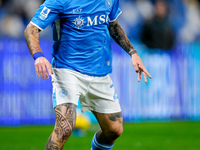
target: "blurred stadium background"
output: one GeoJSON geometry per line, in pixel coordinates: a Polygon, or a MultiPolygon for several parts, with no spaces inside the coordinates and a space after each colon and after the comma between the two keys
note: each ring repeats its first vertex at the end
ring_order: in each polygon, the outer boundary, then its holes
{"type": "MultiPolygon", "coordinates": [[[[118,45],[113,42],[113,73],[111,74],[120,102],[125,125],[124,133],[116,144],[115,150],[144,149],[165,150],[198,150],[200,141],[200,77],[200,4],[199,0],[167,0],[169,10],[168,19],[173,29],[175,42],[172,48],[167,50],[161,49],[150,49],[141,42],[141,35],[144,22],[153,16],[155,10],[153,0],[120,0],[120,7],[123,12],[118,19],[123,28],[141,57],[147,69],[154,78],[146,83],[137,83],[137,76],[130,62],[130,58],[118,45]]],[[[50,80],[43,80],[37,78],[34,67],[34,62],[30,55],[23,36],[23,32],[26,26],[43,0],[0,0],[0,98],[0,150],[24,150],[36,150],[43,149],[47,139],[53,129],[53,125],[55,120],[55,116],[51,100],[52,87],[50,80]]],[[[76,133],[70,138],[67,148],[71,150],[81,149],[83,150],[90,149],[90,144],[93,134],[98,128],[97,122],[90,112],[85,114],[89,116],[92,124],[89,130],[85,133],[84,138],[78,137],[76,133]]],[[[51,28],[49,27],[40,33],[40,43],[46,57],[51,61],[51,51],[52,41],[51,28]]]]}

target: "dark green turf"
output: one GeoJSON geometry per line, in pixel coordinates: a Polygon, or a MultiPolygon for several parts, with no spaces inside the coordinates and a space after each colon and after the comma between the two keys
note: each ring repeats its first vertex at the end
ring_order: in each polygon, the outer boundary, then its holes
{"type": "MultiPolygon", "coordinates": [[[[200,150],[200,122],[179,122],[175,123],[145,123],[127,124],[129,123],[124,124],[124,132],[122,136],[118,139],[113,149],[114,150],[200,150]]],[[[53,129],[53,126],[40,126],[38,127],[21,127],[7,128],[1,127],[0,130],[0,150],[44,150],[45,144],[50,134],[53,129]]],[[[91,140],[95,131],[98,129],[98,125],[93,125],[87,133],[85,137],[78,137],[72,136],[68,141],[65,146],[64,150],[90,150],[91,140]]]]}

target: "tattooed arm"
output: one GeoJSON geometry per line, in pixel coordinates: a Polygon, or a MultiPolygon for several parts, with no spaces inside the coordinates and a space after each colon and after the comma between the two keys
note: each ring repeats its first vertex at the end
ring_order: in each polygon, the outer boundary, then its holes
{"type": "Polygon", "coordinates": [[[130,55],[130,53],[134,51],[136,53],[137,53],[135,49],[130,42],[127,37],[125,33],[120,25],[116,19],[115,21],[111,22],[110,21],[109,27],[109,29],[108,27],[111,36],[115,41],[115,42],[119,45],[130,55]]]}
{"type": "Polygon", "coordinates": [[[42,52],[42,51],[39,44],[39,34],[40,30],[35,26],[29,23],[24,32],[25,40],[26,38],[27,45],[32,56],[37,52],[42,52]]]}
{"type": "MultiPolygon", "coordinates": [[[[26,41],[27,45],[32,56],[36,53],[38,52],[42,52],[42,51],[39,44],[39,34],[40,30],[35,26],[30,23],[29,23],[24,32],[24,34],[26,41]]],[[[48,74],[49,73],[50,76],[51,74],[52,76],[53,72],[51,65],[48,60],[44,57],[40,57],[35,60],[35,67],[38,78],[39,77],[41,76],[44,80],[46,76],[47,80],[49,78],[48,74]],[[48,73],[46,72],[48,71],[48,73]]]]}
{"type": "Polygon", "coordinates": [[[108,29],[112,38],[114,39],[116,43],[122,47],[131,57],[131,61],[133,66],[134,66],[136,72],[139,73],[138,76],[138,80],[140,83],[141,75],[142,73],[144,76],[145,82],[147,82],[147,75],[149,78],[153,78],[151,76],[146,69],[141,59],[136,50],[132,45],[117,20],[114,21],[109,23],[109,25],[108,29]]]}

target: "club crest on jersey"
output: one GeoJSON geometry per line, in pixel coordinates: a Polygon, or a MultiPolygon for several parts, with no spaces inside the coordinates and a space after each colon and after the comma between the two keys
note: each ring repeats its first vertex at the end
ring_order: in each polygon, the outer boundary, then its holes
{"type": "Polygon", "coordinates": [[[80,17],[76,18],[73,22],[75,26],[79,28],[83,26],[85,22],[84,19],[83,19],[79,16],[80,17]]]}
{"type": "Polygon", "coordinates": [[[47,18],[50,11],[50,9],[49,9],[45,6],[41,12],[39,16],[40,19],[45,20],[47,18]]]}
{"type": "Polygon", "coordinates": [[[112,0],[106,0],[105,3],[107,8],[111,8],[112,6],[112,0]]]}

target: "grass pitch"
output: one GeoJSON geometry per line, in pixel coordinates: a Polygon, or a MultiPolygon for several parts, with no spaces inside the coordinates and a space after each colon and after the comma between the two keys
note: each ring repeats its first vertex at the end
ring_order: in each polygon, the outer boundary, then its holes
{"type": "MultiPolygon", "coordinates": [[[[124,123],[124,131],[121,137],[117,141],[113,149],[114,150],[200,150],[200,122],[174,122],[172,123],[124,123]]],[[[0,150],[44,150],[45,144],[49,136],[53,129],[53,126],[33,126],[29,127],[0,127],[0,150]]],[[[90,129],[84,137],[77,137],[72,135],[66,144],[63,150],[90,150],[91,146],[91,140],[95,132],[100,127],[97,125],[92,125],[90,129]]]]}

